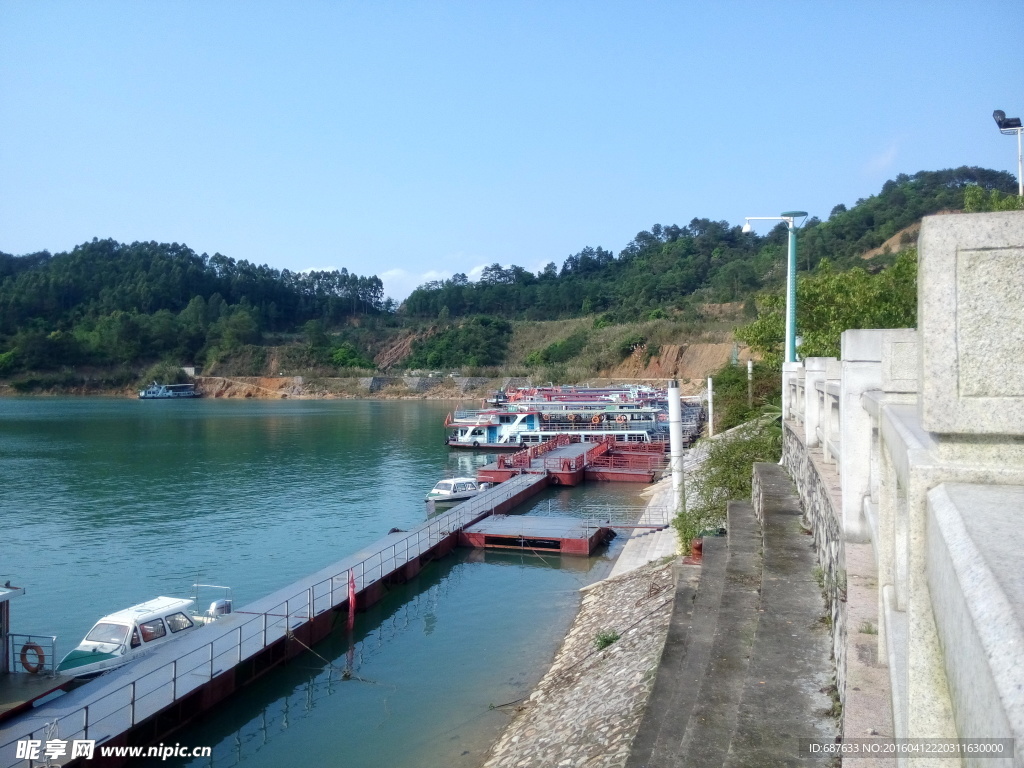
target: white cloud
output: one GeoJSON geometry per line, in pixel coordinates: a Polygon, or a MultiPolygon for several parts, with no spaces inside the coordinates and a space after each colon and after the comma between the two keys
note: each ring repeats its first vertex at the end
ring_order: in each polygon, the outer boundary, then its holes
{"type": "Polygon", "coordinates": [[[451,276],[450,272],[431,270],[418,274],[400,268],[396,268],[377,273],[384,286],[384,293],[386,297],[391,297],[400,303],[416,288],[426,282],[430,281],[447,279],[451,276]]]}
{"type": "MultiPolygon", "coordinates": [[[[415,289],[426,282],[450,279],[456,271],[431,269],[423,272],[416,272],[401,268],[394,268],[383,271],[375,272],[384,285],[384,296],[392,298],[400,304],[415,289]]],[[[473,282],[478,281],[483,271],[491,264],[480,264],[464,271],[468,279],[473,282]]],[[[328,271],[338,269],[332,266],[324,267],[310,267],[299,271],[304,273],[314,271],[328,271]]],[[[463,253],[444,259],[449,262],[457,261],[457,257],[464,257],[463,253]]],[[[532,271],[536,273],[543,270],[545,264],[540,264],[532,271]]]]}

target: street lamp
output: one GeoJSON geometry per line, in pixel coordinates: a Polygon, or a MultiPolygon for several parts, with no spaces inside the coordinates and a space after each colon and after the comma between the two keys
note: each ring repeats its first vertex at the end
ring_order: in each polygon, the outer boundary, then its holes
{"type": "Polygon", "coordinates": [[[803,211],[789,211],[775,217],[745,217],[746,222],[742,230],[745,234],[752,231],[750,220],[780,220],[786,222],[788,230],[788,260],[787,283],[785,340],[785,355],[784,362],[795,362],[796,318],[796,259],[797,255],[796,232],[797,227],[796,219],[805,218],[808,214],[803,211]]]}
{"type": "Polygon", "coordinates": [[[1022,144],[1021,140],[1022,126],[1022,122],[1020,118],[1007,118],[1004,111],[996,109],[993,113],[993,117],[1001,133],[1005,135],[1011,135],[1016,134],[1018,142],[1018,182],[1019,196],[1024,197],[1024,155],[1022,155],[1022,144]]]}

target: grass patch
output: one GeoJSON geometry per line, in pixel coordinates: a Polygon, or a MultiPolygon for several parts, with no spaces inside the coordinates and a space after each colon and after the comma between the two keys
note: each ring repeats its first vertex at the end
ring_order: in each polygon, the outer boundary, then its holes
{"type": "Polygon", "coordinates": [[[598,633],[594,640],[594,644],[598,650],[602,650],[613,644],[620,638],[620,634],[614,630],[605,630],[598,633]]]}

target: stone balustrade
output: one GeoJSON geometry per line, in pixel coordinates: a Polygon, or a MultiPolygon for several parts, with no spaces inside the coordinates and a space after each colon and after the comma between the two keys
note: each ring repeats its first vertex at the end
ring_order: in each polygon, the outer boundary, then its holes
{"type": "MultiPolygon", "coordinates": [[[[971,738],[1017,738],[1018,756],[1001,760],[965,758],[965,765],[1024,765],[1024,461],[1024,212],[926,217],[919,238],[918,329],[850,330],[843,334],[841,359],[813,358],[783,366],[784,461],[798,487],[823,572],[823,588],[829,597],[840,696],[849,711],[863,693],[847,683],[867,627],[848,626],[849,614],[877,616],[876,660],[888,669],[893,731],[896,737],[971,738]],[[873,587],[854,596],[848,564],[854,549],[867,551],[868,572],[856,576],[873,587]]],[[[959,759],[929,760],[926,765],[961,765],[959,759]]],[[[918,758],[904,757],[900,764],[915,765],[918,758]]]]}

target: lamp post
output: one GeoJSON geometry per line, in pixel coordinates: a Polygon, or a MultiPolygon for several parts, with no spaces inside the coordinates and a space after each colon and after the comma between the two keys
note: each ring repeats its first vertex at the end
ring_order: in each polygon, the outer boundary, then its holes
{"type": "Polygon", "coordinates": [[[1024,154],[1022,154],[1022,143],[1021,139],[1022,127],[1022,123],[1021,118],[1007,118],[1004,111],[996,109],[993,113],[993,117],[1001,133],[1005,135],[1011,135],[1016,134],[1018,145],[1018,182],[1019,196],[1024,197],[1024,154]]]}
{"type": "Polygon", "coordinates": [[[796,219],[805,218],[808,214],[803,211],[784,212],[776,217],[745,217],[746,222],[742,230],[745,234],[752,231],[750,220],[780,220],[786,222],[788,230],[788,256],[785,335],[785,353],[784,362],[795,362],[796,320],[796,274],[797,254],[796,231],[797,227],[796,219]]]}

